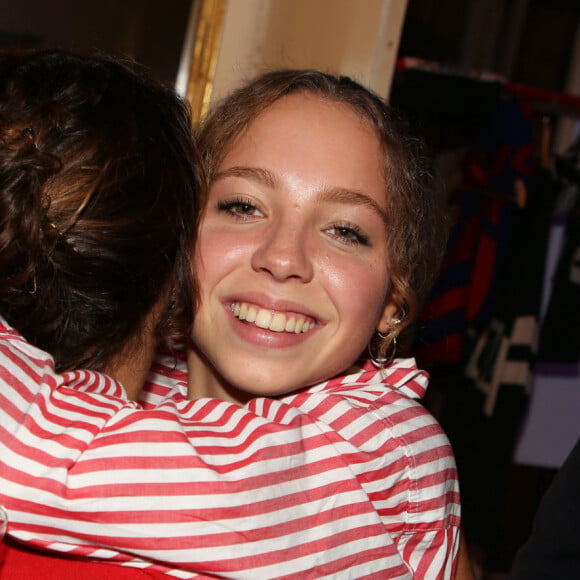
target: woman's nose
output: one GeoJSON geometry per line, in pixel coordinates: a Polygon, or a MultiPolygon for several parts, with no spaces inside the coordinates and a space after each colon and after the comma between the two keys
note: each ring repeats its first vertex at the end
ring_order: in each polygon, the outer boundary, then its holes
{"type": "Polygon", "coordinates": [[[297,279],[304,283],[309,282],[313,276],[313,271],[312,257],[307,238],[299,229],[290,223],[282,221],[271,225],[258,245],[252,256],[252,266],[255,271],[266,272],[279,282],[291,279],[297,279]]]}

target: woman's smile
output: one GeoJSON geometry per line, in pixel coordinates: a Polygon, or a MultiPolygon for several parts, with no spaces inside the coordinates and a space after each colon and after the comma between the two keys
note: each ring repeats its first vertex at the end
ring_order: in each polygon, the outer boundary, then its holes
{"type": "Polygon", "coordinates": [[[246,302],[236,302],[229,305],[236,319],[252,324],[260,328],[269,330],[273,332],[283,332],[295,334],[305,333],[312,329],[316,326],[316,321],[303,315],[296,313],[291,313],[271,310],[246,302]]]}

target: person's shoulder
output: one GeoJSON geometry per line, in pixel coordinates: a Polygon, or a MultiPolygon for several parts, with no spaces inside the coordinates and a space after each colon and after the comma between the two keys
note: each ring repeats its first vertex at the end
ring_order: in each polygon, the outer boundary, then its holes
{"type": "Polygon", "coordinates": [[[346,375],[335,378],[287,397],[283,401],[318,421],[322,421],[338,432],[357,444],[363,450],[378,449],[385,444],[410,457],[424,451],[437,449],[442,458],[452,456],[448,439],[436,420],[420,401],[428,382],[428,375],[419,369],[413,359],[400,359],[385,369],[379,369],[369,364],[363,366],[346,375]]]}
{"type": "Polygon", "coordinates": [[[385,369],[378,368],[369,363],[353,368],[349,373],[308,388],[285,398],[287,403],[305,410],[312,414],[320,414],[328,418],[341,414],[350,409],[364,416],[373,412],[372,420],[384,420],[388,418],[395,424],[405,420],[405,416],[400,414],[405,409],[414,416],[430,418],[430,415],[420,403],[420,398],[424,395],[428,380],[428,375],[416,367],[414,359],[399,359],[385,369]]]}
{"type": "Polygon", "coordinates": [[[31,365],[35,367],[45,367],[54,368],[54,364],[53,357],[30,343],[0,315],[0,352],[5,360],[2,365],[4,368],[11,363],[18,366],[27,365],[31,365]]]}
{"type": "Polygon", "coordinates": [[[427,386],[428,376],[417,368],[412,359],[398,361],[385,370],[367,367],[285,398],[294,408],[320,427],[349,464],[351,470],[365,480],[375,481],[382,491],[390,490],[381,501],[397,515],[394,525],[399,526],[402,512],[406,513],[404,530],[411,531],[421,528],[436,530],[459,524],[459,497],[457,472],[453,453],[449,440],[437,421],[419,401],[427,386]]]}
{"type": "Polygon", "coordinates": [[[2,315],[0,315],[0,339],[5,343],[16,343],[20,342],[25,343],[26,341],[18,331],[10,325],[2,315]]]}
{"type": "Polygon", "coordinates": [[[97,371],[80,369],[57,373],[52,355],[27,341],[17,330],[9,325],[4,318],[0,316],[0,366],[3,372],[1,378],[3,385],[9,384],[11,389],[19,387],[21,392],[36,395],[42,392],[48,395],[57,389],[63,394],[67,388],[76,393],[83,393],[97,395],[118,400],[123,404],[127,402],[126,394],[121,384],[111,376],[97,371]]]}

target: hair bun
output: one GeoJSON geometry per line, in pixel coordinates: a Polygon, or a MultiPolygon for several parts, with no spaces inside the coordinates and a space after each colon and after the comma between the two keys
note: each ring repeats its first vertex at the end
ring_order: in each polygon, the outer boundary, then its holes
{"type": "Polygon", "coordinates": [[[34,265],[44,263],[50,251],[47,237],[53,238],[48,232],[51,230],[48,215],[50,200],[44,192],[44,187],[48,179],[60,169],[60,163],[56,157],[42,152],[37,145],[38,136],[32,126],[27,125],[23,128],[7,122],[3,119],[0,123],[0,278],[3,284],[0,292],[4,295],[12,291],[18,291],[23,286],[29,288],[34,282],[34,265]]]}

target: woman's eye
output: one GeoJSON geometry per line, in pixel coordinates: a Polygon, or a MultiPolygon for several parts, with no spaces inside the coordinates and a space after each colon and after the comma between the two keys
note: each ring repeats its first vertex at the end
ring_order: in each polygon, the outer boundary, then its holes
{"type": "Polygon", "coordinates": [[[224,212],[232,216],[244,219],[244,218],[259,217],[263,215],[262,213],[251,201],[243,199],[238,199],[234,200],[224,201],[218,202],[218,209],[220,212],[224,212]]]}
{"type": "Polygon", "coordinates": [[[342,242],[351,245],[368,245],[369,241],[367,236],[356,226],[351,225],[335,225],[327,230],[330,235],[338,239],[342,242]]]}

